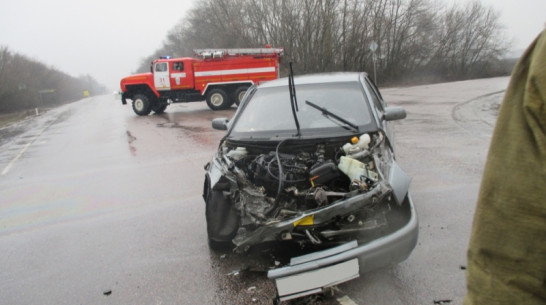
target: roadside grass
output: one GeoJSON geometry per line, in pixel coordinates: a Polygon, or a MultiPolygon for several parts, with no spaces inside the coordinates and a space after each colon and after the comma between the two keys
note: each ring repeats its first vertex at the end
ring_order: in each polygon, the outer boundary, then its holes
{"type": "MultiPolygon", "coordinates": [[[[36,116],[36,110],[34,109],[27,109],[29,110],[24,110],[16,112],[8,113],[1,113],[0,116],[0,128],[3,128],[9,125],[23,120],[27,118],[32,116],[36,116]]],[[[46,111],[46,109],[38,109],[39,113],[42,113],[46,111]]]]}

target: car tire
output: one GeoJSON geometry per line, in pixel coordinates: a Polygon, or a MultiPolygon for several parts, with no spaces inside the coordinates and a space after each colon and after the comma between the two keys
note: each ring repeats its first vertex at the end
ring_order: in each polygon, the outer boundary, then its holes
{"type": "Polygon", "coordinates": [[[223,250],[233,247],[232,240],[236,234],[239,227],[239,216],[237,212],[233,207],[229,199],[225,198],[222,191],[210,190],[207,195],[206,204],[206,212],[207,230],[209,247],[214,250],[223,250]]]}
{"type": "Polygon", "coordinates": [[[148,115],[151,111],[151,104],[150,99],[146,94],[142,94],[138,93],[140,94],[135,94],[132,99],[133,100],[132,107],[135,113],[140,116],[144,116],[148,115]]]}
{"type": "Polygon", "coordinates": [[[156,104],[152,109],[155,114],[159,114],[164,113],[164,112],[168,105],[167,104],[163,104],[158,106],[156,104]]]}
{"type": "Polygon", "coordinates": [[[247,86],[240,86],[242,87],[238,87],[234,92],[233,96],[233,100],[234,100],[236,105],[239,106],[242,99],[246,93],[249,87],[247,86]]]}
{"type": "Polygon", "coordinates": [[[213,110],[220,110],[229,108],[232,104],[228,96],[224,90],[217,88],[215,88],[210,91],[207,95],[206,101],[209,108],[213,110]]]}

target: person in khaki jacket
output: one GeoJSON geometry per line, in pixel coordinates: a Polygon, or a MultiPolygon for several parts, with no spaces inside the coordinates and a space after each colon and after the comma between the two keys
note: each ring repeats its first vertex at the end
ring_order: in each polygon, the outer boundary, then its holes
{"type": "Polygon", "coordinates": [[[513,70],[510,82],[500,109],[491,144],[480,189],[472,230],[468,253],[467,284],[468,291],[463,305],[524,304],[546,304],[546,30],[544,30],[526,51],[513,70]]]}

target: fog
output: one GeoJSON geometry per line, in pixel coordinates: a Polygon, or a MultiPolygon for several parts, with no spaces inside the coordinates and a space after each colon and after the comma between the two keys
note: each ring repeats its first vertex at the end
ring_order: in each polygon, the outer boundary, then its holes
{"type": "Polygon", "coordinates": [[[22,54],[74,76],[89,74],[99,82],[114,90],[119,89],[119,80],[136,69],[141,59],[160,47],[162,40],[191,7],[193,0],[166,0],[156,3],[141,0],[91,1],[52,0],[48,1],[26,0],[1,0],[0,5],[0,45],[7,46],[11,50],[22,54]]]}
{"type": "Polygon", "coordinates": [[[509,39],[511,39],[513,44],[512,49],[512,53],[519,56],[529,45],[544,28],[546,25],[546,1],[540,0],[520,0],[516,1],[510,0],[481,0],[481,2],[487,5],[492,6],[501,14],[501,21],[504,25],[509,39]]]}
{"type": "MultiPolygon", "coordinates": [[[[44,1],[28,0],[2,0],[0,4],[0,45],[9,47],[11,51],[20,53],[76,77],[89,74],[100,83],[116,91],[119,87],[119,80],[136,69],[143,58],[150,55],[162,46],[162,42],[170,30],[181,21],[195,0],[167,0],[152,5],[149,1],[137,0],[103,1],[81,1],[57,0],[44,1]]],[[[501,21],[506,27],[506,39],[512,39],[512,54],[519,55],[544,27],[546,6],[545,0],[480,0],[485,4],[492,6],[501,13],[501,21]]],[[[453,2],[437,0],[440,6],[453,2]]]]}

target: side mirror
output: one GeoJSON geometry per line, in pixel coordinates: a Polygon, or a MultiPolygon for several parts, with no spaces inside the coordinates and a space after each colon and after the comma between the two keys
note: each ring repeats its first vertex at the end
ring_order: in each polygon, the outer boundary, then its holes
{"type": "Polygon", "coordinates": [[[384,120],[389,121],[400,120],[406,118],[406,112],[404,108],[402,107],[396,106],[392,106],[394,107],[386,107],[385,110],[383,117],[384,120]]]}
{"type": "Polygon", "coordinates": [[[212,120],[212,128],[218,130],[227,130],[228,128],[228,124],[229,120],[226,118],[216,118],[212,120]]]}

